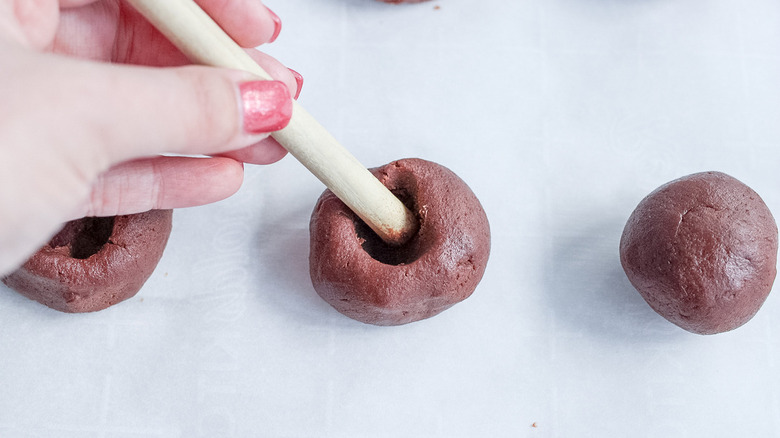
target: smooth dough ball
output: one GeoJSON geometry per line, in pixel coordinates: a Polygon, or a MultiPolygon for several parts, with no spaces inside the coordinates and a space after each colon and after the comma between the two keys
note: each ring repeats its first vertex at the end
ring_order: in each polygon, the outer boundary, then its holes
{"type": "Polygon", "coordinates": [[[310,274],[315,291],[335,309],[353,319],[374,325],[399,325],[431,317],[470,296],[483,276],[490,252],[490,233],[488,220],[480,203],[468,186],[455,174],[441,165],[418,159],[403,159],[373,170],[373,174],[418,216],[421,228],[410,241],[399,247],[388,246],[342,202],[327,189],[320,198],[311,217],[310,228],[310,274]]]}
{"type": "Polygon", "coordinates": [[[690,332],[701,334],[716,334],[734,329],[744,324],[754,316],[770,293],[775,276],[778,245],[778,230],[773,216],[759,195],[737,179],[719,172],[705,172],[686,176],[661,186],[641,201],[628,220],[620,242],[620,259],[629,280],[653,309],[671,322],[690,332]]]}
{"type": "Polygon", "coordinates": [[[163,253],[171,230],[172,220],[172,210],[153,210],[145,213],[113,217],[85,218],[69,222],[64,227],[51,241],[37,252],[20,268],[2,280],[5,284],[25,296],[56,310],[71,313],[89,312],[101,310],[135,295],[153,272],[163,253]]]}

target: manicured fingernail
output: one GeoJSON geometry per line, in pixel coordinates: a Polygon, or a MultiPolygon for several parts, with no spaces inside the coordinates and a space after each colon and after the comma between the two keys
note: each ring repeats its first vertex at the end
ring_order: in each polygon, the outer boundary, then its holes
{"type": "Polygon", "coordinates": [[[297,85],[296,92],[294,98],[295,99],[297,100],[300,95],[302,88],[304,80],[303,76],[299,73],[293,69],[289,69],[290,71],[293,75],[295,79],[297,85]]]}
{"type": "Polygon", "coordinates": [[[244,82],[240,86],[240,92],[243,105],[244,117],[244,129],[250,134],[267,133],[277,131],[285,127],[289,122],[292,112],[292,101],[289,90],[284,83],[277,81],[261,81],[244,82]]]}
{"type": "Polygon", "coordinates": [[[278,37],[282,29],[282,24],[281,20],[278,15],[274,13],[271,9],[267,8],[271,16],[274,23],[274,32],[269,42],[270,43],[274,42],[278,37]]]}

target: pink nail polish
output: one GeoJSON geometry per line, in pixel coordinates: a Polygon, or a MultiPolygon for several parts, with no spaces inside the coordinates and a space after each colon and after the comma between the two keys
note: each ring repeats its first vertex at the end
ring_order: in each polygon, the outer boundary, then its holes
{"type": "Polygon", "coordinates": [[[271,43],[275,41],[278,37],[282,29],[282,23],[280,17],[271,10],[272,9],[267,8],[271,16],[274,23],[274,32],[272,36],[269,41],[269,43],[271,43]]]}
{"type": "Polygon", "coordinates": [[[289,122],[293,109],[292,100],[288,88],[284,83],[277,81],[261,81],[244,82],[240,86],[241,99],[243,103],[244,119],[244,128],[246,132],[253,134],[274,132],[284,128],[289,122]]]}
{"type": "Polygon", "coordinates": [[[295,79],[297,86],[294,98],[295,99],[297,100],[301,93],[302,88],[304,80],[304,79],[302,75],[296,71],[288,68],[293,75],[295,79]]]}

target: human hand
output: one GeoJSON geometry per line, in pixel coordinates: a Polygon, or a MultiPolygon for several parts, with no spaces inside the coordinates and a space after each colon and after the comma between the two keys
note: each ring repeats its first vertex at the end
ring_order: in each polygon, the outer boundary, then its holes
{"type": "MultiPolygon", "coordinates": [[[[242,181],[244,163],[267,164],[282,158],[286,152],[267,134],[285,126],[291,114],[291,94],[299,93],[299,77],[275,60],[253,49],[248,52],[278,82],[257,82],[249,73],[188,65],[184,56],[128,5],[118,0],[0,0],[0,156],[0,275],[17,266],[51,236],[63,222],[83,216],[105,216],[135,213],[157,208],[177,208],[214,202],[235,193],[242,181]],[[209,155],[204,158],[184,157],[180,155],[209,155]]],[[[277,17],[257,0],[197,0],[200,5],[243,47],[253,47],[273,40],[281,27],[277,17]]]]}

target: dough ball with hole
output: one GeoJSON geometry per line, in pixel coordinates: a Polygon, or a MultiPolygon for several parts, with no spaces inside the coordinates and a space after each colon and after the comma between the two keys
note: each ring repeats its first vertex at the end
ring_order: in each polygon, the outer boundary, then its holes
{"type": "Polygon", "coordinates": [[[375,325],[399,325],[431,317],[439,313],[470,296],[484,274],[490,250],[490,231],[487,217],[479,201],[469,187],[455,174],[441,165],[420,159],[403,159],[372,170],[373,174],[417,215],[420,225],[419,232],[401,247],[388,246],[342,202],[329,190],[325,191],[316,205],[310,221],[310,274],[315,291],[335,309],[353,319],[375,325]]]}
{"type": "Polygon", "coordinates": [[[135,295],[153,272],[163,253],[171,230],[172,220],[172,210],[154,210],[145,213],[113,217],[85,218],[70,222],[20,268],[3,279],[4,283],[21,294],[54,309],[64,312],[88,312],[101,310],[135,295]]]}

